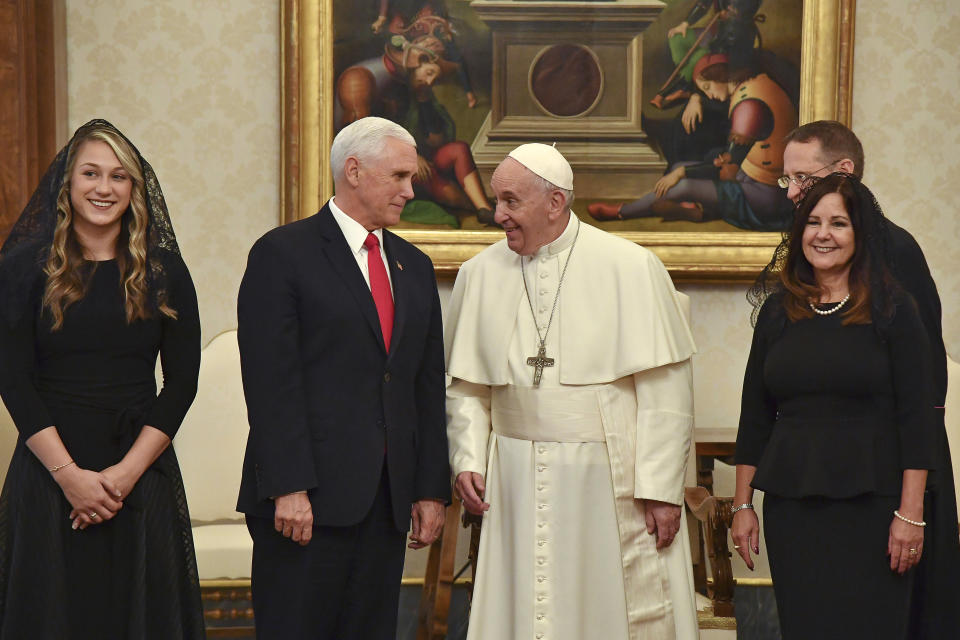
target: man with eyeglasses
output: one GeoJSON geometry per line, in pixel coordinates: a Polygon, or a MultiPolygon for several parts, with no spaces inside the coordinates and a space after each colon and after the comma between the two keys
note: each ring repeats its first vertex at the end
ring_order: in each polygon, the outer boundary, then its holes
{"type": "MultiPolygon", "coordinates": [[[[892,271],[897,280],[916,300],[928,336],[934,363],[934,396],[941,424],[938,466],[932,483],[928,483],[924,516],[928,524],[923,556],[915,569],[909,639],[955,638],[960,624],[960,595],[954,586],[955,578],[960,572],[960,544],[958,540],[957,509],[949,447],[945,430],[942,425],[947,384],[946,355],[942,335],[940,298],[923,253],[913,236],[888,219],[889,244],[893,260],[892,271]]],[[[794,203],[799,203],[805,191],[818,179],[838,171],[850,173],[862,178],[864,166],[864,154],[861,142],[849,128],[837,121],[815,121],[794,129],[785,137],[784,173],[777,181],[794,203]]]]}

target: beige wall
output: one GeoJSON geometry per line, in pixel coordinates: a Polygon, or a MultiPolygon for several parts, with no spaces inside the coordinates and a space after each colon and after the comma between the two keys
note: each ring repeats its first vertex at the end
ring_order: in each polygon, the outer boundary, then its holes
{"type": "Polygon", "coordinates": [[[204,344],[224,330],[236,327],[236,294],[249,248],[257,237],[277,223],[279,202],[279,4],[274,0],[219,0],[155,2],[148,0],[67,0],[68,119],[71,132],[91,118],[104,117],[123,131],[154,167],[167,200],[180,246],[198,289],[204,344]]]}

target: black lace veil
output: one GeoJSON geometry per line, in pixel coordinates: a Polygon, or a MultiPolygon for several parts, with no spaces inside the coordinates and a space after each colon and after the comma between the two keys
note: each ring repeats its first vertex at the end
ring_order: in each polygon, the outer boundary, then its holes
{"type": "Polygon", "coordinates": [[[836,191],[841,181],[849,181],[855,194],[854,205],[859,211],[850,213],[855,222],[854,232],[859,239],[857,251],[863,251],[865,255],[871,302],[871,315],[876,328],[882,332],[892,319],[894,308],[894,297],[897,285],[891,274],[896,269],[891,248],[890,232],[888,222],[873,193],[854,175],[837,171],[823,178],[810,177],[804,187],[802,197],[796,208],[791,229],[784,233],[770,260],[756,279],[746,295],[753,308],[751,315],[751,325],[756,327],[758,316],[763,305],[770,296],[784,291],[779,275],[786,266],[794,234],[802,234],[810,210],[825,194],[836,191]]]}
{"type": "Polygon", "coordinates": [[[57,200],[63,183],[69,179],[65,173],[71,150],[93,128],[107,128],[119,135],[133,150],[140,164],[144,182],[143,186],[148,216],[147,239],[147,276],[153,307],[157,307],[166,297],[166,277],[164,263],[160,255],[161,250],[179,254],[179,250],[166,203],[154,170],[137,149],[118,129],[105,120],[94,119],[81,126],[67,144],[59,152],[45,173],[0,250],[0,308],[9,323],[14,324],[29,303],[31,274],[36,274],[36,267],[44,263],[52,243],[57,220],[57,200]]]}

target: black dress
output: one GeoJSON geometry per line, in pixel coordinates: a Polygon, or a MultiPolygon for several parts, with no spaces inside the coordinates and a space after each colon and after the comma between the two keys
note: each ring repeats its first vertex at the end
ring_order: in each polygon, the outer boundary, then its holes
{"type": "Polygon", "coordinates": [[[81,530],[71,530],[70,505],[51,475],[23,443],[36,432],[53,424],[79,467],[98,471],[121,460],[145,424],[173,437],[195,395],[199,361],[199,324],[196,296],[189,274],[178,254],[163,252],[169,305],[178,312],[175,320],[155,312],[149,320],[126,323],[117,262],[86,263],[93,272],[85,298],[66,309],[62,329],[51,332],[49,315],[40,309],[45,276],[37,268],[31,294],[32,313],[12,328],[0,322],[0,393],[20,433],[0,499],[0,638],[122,638],[188,639],[205,637],[199,587],[189,516],[178,464],[172,447],[168,447],[138,481],[114,519],[81,530]],[[162,357],[164,386],[157,396],[154,371],[158,352],[162,357]]]}
{"type": "Polygon", "coordinates": [[[758,467],[751,486],[764,491],[764,531],[784,639],[905,638],[912,572],[901,576],[890,570],[886,551],[893,510],[899,507],[903,469],[933,469],[936,461],[936,435],[928,350],[924,328],[912,299],[904,296],[897,302],[895,318],[880,335],[873,325],[841,325],[841,313],[790,322],[785,319],[779,294],[767,300],[759,316],[745,376],[735,462],[758,467]]]}

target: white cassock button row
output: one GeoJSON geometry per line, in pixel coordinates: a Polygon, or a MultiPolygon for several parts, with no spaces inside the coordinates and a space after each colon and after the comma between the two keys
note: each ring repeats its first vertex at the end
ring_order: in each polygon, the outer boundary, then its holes
{"type": "Polygon", "coordinates": [[[534,624],[537,638],[545,638],[551,630],[550,621],[552,613],[548,603],[549,589],[547,585],[550,565],[550,556],[547,534],[550,493],[550,476],[547,472],[548,465],[544,464],[552,449],[545,443],[532,443],[536,469],[538,473],[536,487],[538,500],[536,503],[535,520],[539,534],[536,539],[535,555],[536,601],[534,609],[534,624]]]}

